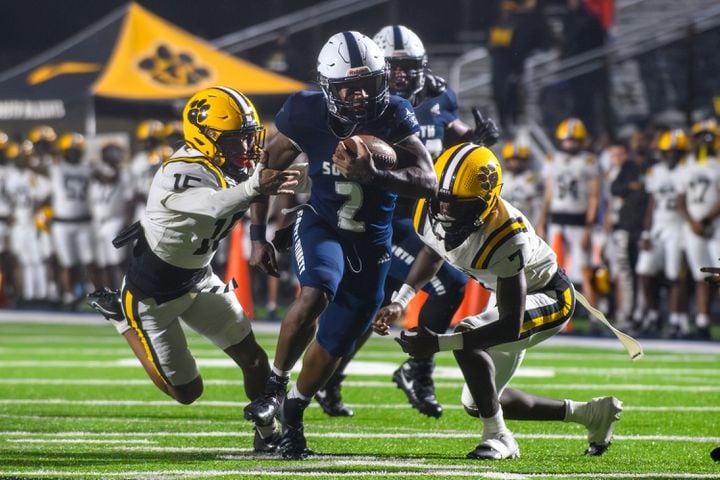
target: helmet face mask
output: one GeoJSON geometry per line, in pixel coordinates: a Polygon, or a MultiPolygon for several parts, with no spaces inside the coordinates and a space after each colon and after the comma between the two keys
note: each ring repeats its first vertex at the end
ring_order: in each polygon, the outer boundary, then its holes
{"type": "Polygon", "coordinates": [[[225,176],[237,182],[241,182],[251,175],[256,162],[262,158],[266,130],[261,124],[255,108],[248,98],[236,90],[226,87],[211,87],[195,94],[188,102],[183,112],[183,131],[185,142],[188,146],[203,153],[213,165],[219,168],[225,176]]]}
{"type": "Polygon", "coordinates": [[[391,93],[407,99],[410,99],[424,89],[425,81],[426,60],[422,58],[392,58],[389,59],[390,69],[390,74],[389,85],[391,93]]]}
{"type": "Polygon", "coordinates": [[[446,193],[440,193],[430,202],[429,209],[429,215],[433,222],[442,225],[443,229],[447,235],[467,237],[470,234],[478,230],[483,224],[481,218],[488,208],[488,203],[481,197],[457,199],[446,193]]]}
{"type": "Polygon", "coordinates": [[[425,47],[419,37],[410,29],[402,25],[389,25],[382,28],[374,37],[374,41],[383,51],[384,55],[390,66],[390,92],[412,101],[423,89],[425,85],[427,65],[427,56],[425,47]]]}
{"type": "Polygon", "coordinates": [[[343,124],[366,124],[381,116],[389,104],[389,70],[382,51],[371,39],[357,32],[348,31],[335,34],[329,39],[319,53],[317,65],[318,81],[325,97],[329,113],[343,124]]]}

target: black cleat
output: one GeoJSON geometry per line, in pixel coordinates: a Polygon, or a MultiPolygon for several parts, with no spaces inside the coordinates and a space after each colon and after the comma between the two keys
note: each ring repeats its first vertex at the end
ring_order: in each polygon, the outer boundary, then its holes
{"type": "Polygon", "coordinates": [[[330,378],[323,389],[318,391],[315,395],[315,398],[322,409],[328,416],[346,417],[350,417],[354,415],[353,410],[343,404],[341,393],[341,382],[345,379],[345,375],[339,374],[330,378]]]}
{"type": "Polygon", "coordinates": [[[400,389],[404,391],[411,405],[423,414],[435,418],[439,418],[442,414],[442,408],[435,397],[433,380],[431,375],[434,368],[433,360],[419,360],[411,358],[400,366],[393,374],[393,380],[400,389]]]}
{"type": "Polygon", "coordinates": [[[105,317],[108,321],[124,321],[125,319],[121,306],[120,293],[118,290],[111,290],[106,287],[102,287],[102,288],[91,293],[87,294],[87,303],[96,311],[105,317]]]}
{"type": "Polygon", "coordinates": [[[608,449],[612,442],[609,442],[605,444],[590,443],[587,449],[585,450],[584,455],[591,456],[600,456],[604,454],[608,449]]]}
{"type": "Polygon", "coordinates": [[[281,439],[281,435],[279,431],[274,431],[270,436],[263,438],[260,433],[256,426],[254,433],[253,448],[255,453],[270,453],[275,452],[281,439]]]}
{"type": "Polygon", "coordinates": [[[272,373],[265,387],[263,394],[254,400],[244,408],[244,418],[257,424],[262,425],[268,425],[276,416],[282,402],[285,397],[289,378],[281,377],[272,373]]]}
{"type": "Polygon", "coordinates": [[[277,448],[283,459],[292,460],[304,460],[315,453],[307,447],[307,443],[304,434],[304,428],[302,424],[298,427],[285,427],[282,437],[277,448]]]}

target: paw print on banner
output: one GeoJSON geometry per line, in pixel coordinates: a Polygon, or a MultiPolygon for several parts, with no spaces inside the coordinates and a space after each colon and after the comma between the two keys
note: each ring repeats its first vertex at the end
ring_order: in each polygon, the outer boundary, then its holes
{"type": "Polygon", "coordinates": [[[192,56],[186,52],[174,52],[166,45],[159,45],[156,49],[152,56],[143,58],[138,65],[143,70],[147,71],[153,80],[167,86],[175,86],[182,87],[193,86],[206,79],[211,75],[209,69],[195,64],[192,56]]]}

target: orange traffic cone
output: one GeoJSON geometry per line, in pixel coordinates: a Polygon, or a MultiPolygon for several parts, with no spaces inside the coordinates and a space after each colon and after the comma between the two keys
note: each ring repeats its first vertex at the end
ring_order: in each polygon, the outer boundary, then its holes
{"type": "Polygon", "coordinates": [[[403,328],[408,329],[414,328],[418,326],[419,313],[421,309],[428,297],[427,293],[421,290],[417,293],[409,303],[405,311],[403,328]]]}
{"type": "Polygon", "coordinates": [[[253,320],[254,312],[252,294],[251,281],[248,263],[244,257],[243,248],[243,231],[242,224],[237,224],[230,233],[230,242],[228,256],[227,268],[225,281],[228,282],[233,278],[237,281],[238,285],[234,292],[243,308],[247,317],[253,320]]]}
{"type": "MultiPolygon", "coordinates": [[[[564,240],[563,236],[561,232],[556,232],[551,241],[551,247],[556,254],[558,264],[561,268],[565,269],[566,265],[565,250],[564,240]]],[[[565,326],[561,331],[565,333],[571,332],[573,328],[572,321],[574,320],[570,319],[565,326]]]]}
{"type": "Polygon", "coordinates": [[[489,299],[490,293],[476,282],[471,280],[466,286],[466,289],[463,301],[454,316],[451,322],[451,325],[455,325],[463,319],[467,317],[476,315],[482,312],[485,308],[489,299]]]}

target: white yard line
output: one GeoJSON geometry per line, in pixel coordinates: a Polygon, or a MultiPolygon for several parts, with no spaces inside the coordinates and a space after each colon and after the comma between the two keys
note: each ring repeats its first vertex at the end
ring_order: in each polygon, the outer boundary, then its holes
{"type": "MultiPolygon", "coordinates": [[[[246,435],[246,432],[206,431],[188,431],[178,432],[174,431],[142,432],[99,432],[77,431],[48,432],[10,431],[0,431],[0,437],[43,438],[83,438],[88,437],[119,438],[192,437],[197,438],[204,437],[215,438],[236,437],[246,435]]],[[[329,431],[317,432],[307,431],[305,436],[310,437],[357,439],[401,439],[424,438],[468,438],[477,439],[481,433],[456,431],[448,432],[409,432],[405,433],[353,432],[329,431]]],[[[720,443],[720,437],[714,436],[631,435],[615,435],[614,438],[618,441],[652,441],[698,443],[720,443]]],[[[516,433],[516,437],[522,439],[585,440],[586,435],[552,434],[528,434],[516,433]]],[[[168,447],[172,448],[183,448],[181,447],[168,447]]]]}
{"type": "Polygon", "coordinates": [[[54,443],[65,444],[143,444],[157,444],[157,441],[155,441],[144,439],[129,439],[115,440],[93,439],[88,439],[84,438],[80,439],[70,439],[66,438],[58,439],[33,439],[24,438],[20,439],[5,439],[6,442],[11,443],[46,444],[54,443]]]}
{"type": "Polygon", "coordinates": [[[311,461],[302,462],[301,468],[284,467],[255,469],[201,470],[169,470],[157,471],[149,470],[114,472],[79,472],[59,470],[0,470],[0,475],[23,477],[28,476],[53,477],[106,477],[167,479],[178,478],[203,478],[221,476],[238,476],[257,477],[278,476],[286,478],[301,477],[328,477],[332,478],[377,476],[388,477],[408,477],[412,478],[423,477],[437,478],[448,477],[472,477],[480,479],[511,480],[546,479],[574,479],[579,478],[602,479],[653,479],[662,478],[685,479],[718,479],[717,473],[708,473],[704,474],[655,472],[651,473],[625,473],[621,472],[605,473],[527,473],[486,472],[468,468],[467,470],[454,469],[450,466],[437,465],[437,469],[425,471],[414,470],[388,471],[386,466],[379,470],[372,470],[373,464],[366,465],[364,471],[321,471],[322,467],[311,461]]]}

